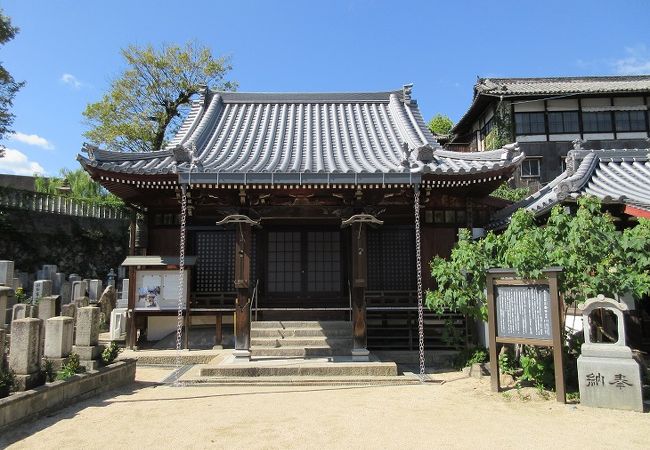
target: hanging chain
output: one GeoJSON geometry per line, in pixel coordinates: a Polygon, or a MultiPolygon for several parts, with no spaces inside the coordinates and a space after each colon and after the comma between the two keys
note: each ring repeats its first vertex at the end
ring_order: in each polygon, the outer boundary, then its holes
{"type": "Polygon", "coordinates": [[[417,281],[418,320],[419,346],[419,371],[420,380],[424,383],[425,376],[424,334],[423,301],[422,275],[421,248],[420,217],[420,193],[419,186],[417,183],[414,187],[414,209],[415,229],[416,259],[417,281]]]}
{"type": "Polygon", "coordinates": [[[183,321],[184,297],[184,277],[185,255],[186,222],[187,204],[187,198],[186,185],[181,186],[181,218],[180,231],[179,264],[178,300],[176,339],[176,354],[175,363],[177,376],[174,382],[174,386],[179,386],[180,371],[181,363],[181,348],[183,321]]]}

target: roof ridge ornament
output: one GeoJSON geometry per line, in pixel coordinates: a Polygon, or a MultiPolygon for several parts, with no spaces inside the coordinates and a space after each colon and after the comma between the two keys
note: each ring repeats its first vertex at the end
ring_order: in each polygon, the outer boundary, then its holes
{"type": "Polygon", "coordinates": [[[587,141],[579,138],[572,141],[574,151],[575,150],[584,150],[583,146],[587,141]]]}
{"type": "Polygon", "coordinates": [[[411,83],[403,85],[402,90],[403,100],[405,104],[410,104],[412,100],[411,96],[413,87],[413,83],[411,83]]]}
{"type": "Polygon", "coordinates": [[[100,149],[96,146],[89,143],[83,143],[82,147],[82,151],[87,152],[88,156],[91,161],[96,161],[95,152],[100,149]]]}

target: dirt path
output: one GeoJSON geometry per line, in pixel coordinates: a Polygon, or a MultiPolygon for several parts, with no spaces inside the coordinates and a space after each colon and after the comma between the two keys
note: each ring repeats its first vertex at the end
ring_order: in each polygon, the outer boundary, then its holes
{"type": "MultiPolygon", "coordinates": [[[[648,448],[650,444],[650,415],[638,413],[593,409],[541,400],[520,401],[515,392],[511,400],[489,391],[489,379],[457,379],[441,385],[350,387],[194,387],[174,388],[150,383],[163,379],[170,371],[157,369],[139,368],[138,383],[134,388],[84,402],[63,410],[58,414],[21,427],[0,437],[0,447],[21,448],[316,448],[519,448],[648,448]],[[593,440],[586,446],[585,436],[591,436],[593,440]]],[[[459,374],[446,374],[448,380],[458,378],[459,374]]]]}

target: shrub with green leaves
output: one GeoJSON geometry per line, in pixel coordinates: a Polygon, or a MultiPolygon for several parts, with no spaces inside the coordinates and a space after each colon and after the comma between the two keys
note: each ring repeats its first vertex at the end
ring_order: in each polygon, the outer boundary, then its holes
{"type": "Polygon", "coordinates": [[[121,350],[116,342],[112,341],[109,346],[104,349],[101,356],[104,363],[108,365],[116,359],[118,355],[121,350]]]}
{"type": "Polygon", "coordinates": [[[616,230],[612,217],[607,213],[603,213],[598,199],[586,196],[578,199],[578,208],[574,214],[559,205],[554,207],[545,226],[539,226],[532,213],[522,209],[515,212],[507,229],[500,235],[490,231],[484,239],[472,240],[469,230],[459,230],[459,239],[449,259],[435,257],[431,263],[431,272],[438,288],[427,293],[426,303],[429,308],[441,314],[450,311],[464,314],[482,320],[487,320],[487,311],[485,302],[486,270],[495,267],[514,268],[522,278],[536,279],[541,277],[544,267],[559,266],[563,268],[560,278],[560,290],[566,303],[580,302],[601,293],[610,296],[630,292],[637,300],[650,293],[650,220],[639,217],[637,225],[622,232],[616,230]]]}
{"type": "Polygon", "coordinates": [[[5,396],[2,391],[5,391],[8,395],[8,393],[15,385],[15,376],[14,372],[10,369],[6,369],[4,370],[0,370],[0,398],[5,396]]]}
{"type": "Polygon", "coordinates": [[[76,374],[84,372],[85,368],[80,365],[80,360],[79,355],[75,353],[71,353],[66,360],[61,369],[57,374],[56,379],[59,380],[65,380],[75,375],[76,374]]]}

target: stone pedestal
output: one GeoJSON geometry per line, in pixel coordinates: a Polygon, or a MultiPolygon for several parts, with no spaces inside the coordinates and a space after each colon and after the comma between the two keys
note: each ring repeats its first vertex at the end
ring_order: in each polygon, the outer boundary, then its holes
{"type": "Polygon", "coordinates": [[[351,352],[352,356],[352,360],[356,362],[366,362],[370,361],[370,354],[369,350],[365,349],[353,349],[351,352]]]}
{"type": "Polygon", "coordinates": [[[53,295],[51,296],[42,297],[39,303],[38,308],[38,318],[44,321],[52,317],[55,317],[60,310],[60,295],[53,295]]]}
{"type": "Polygon", "coordinates": [[[628,310],[627,305],[600,295],[577,306],[583,311],[583,325],[585,341],[581,348],[581,354],[577,362],[581,405],[595,407],[630,410],[643,412],[643,390],[641,368],[633,356],[631,349],[625,345],[625,324],[623,312],[628,310]],[[590,323],[590,317],[591,313],[598,310],[607,310],[612,312],[617,316],[618,341],[614,343],[605,343],[591,342],[590,323]]]}
{"type": "Polygon", "coordinates": [[[7,260],[2,260],[0,263],[0,285],[4,285],[11,288],[14,288],[13,282],[14,274],[14,262],[7,260]]]}
{"type": "Polygon", "coordinates": [[[98,345],[99,329],[99,322],[100,308],[90,306],[78,308],[77,313],[77,318],[75,344],[73,347],[73,352],[79,355],[81,364],[85,366],[87,370],[94,370],[99,366],[97,361],[103,349],[98,345]]]}
{"type": "Polygon", "coordinates": [[[27,390],[39,384],[41,380],[40,369],[40,338],[41,320],[33,318],[26,318],[13,321],[12,326],[12,335],[10,348],[9,367],[16,375],[16,390],[27,390]]]}

